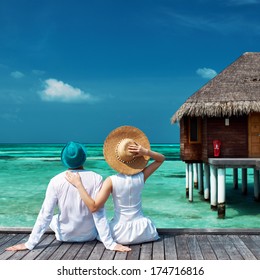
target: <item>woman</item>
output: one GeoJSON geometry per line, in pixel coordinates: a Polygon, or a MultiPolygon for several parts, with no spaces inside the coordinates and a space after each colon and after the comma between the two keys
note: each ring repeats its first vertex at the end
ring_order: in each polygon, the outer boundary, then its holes
{"type": "Polygon", "coordinates": [[[133,244],[152,241],[159,239],[159,237],[155,226],[151,220],[143,215],[141,193],[145,182],[154,171],[159,168],[166,158],[161,154],[150,150],[150,145],[148,139],[142,131],[132,126],[122,126],[112,131],[105,140],[104,147],[104,157],[108,164],[120,174],[110,176],[105,180],[101,189],[94,201],[86,191],[82,183],[78,173],[66,172],[66,179],[77,188],[82,199],[91,211],[94,212],[104,205],[111,193],[112,193],[114,205],[114,216],[110,223],[111,233],[115,241],[124,244],[133,244]],[[155,161],[146,166],[150,157],[155,161]]]}

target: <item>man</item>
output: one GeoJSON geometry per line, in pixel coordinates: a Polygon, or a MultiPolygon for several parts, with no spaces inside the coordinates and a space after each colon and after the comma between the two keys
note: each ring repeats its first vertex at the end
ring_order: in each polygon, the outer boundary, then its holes
{"type": "MultiPolygon", "coordinates": [[[[124,252],[125,251],[130,251],[131,248],[115,243],[111,236],[110,231],[106,217],[104,207],[97,212],[91,213],[82,200],[79,195],[77,189],[71,187],[69,182],[65,178],[66,170],[51,179],[46,191],[46,196],[29,239],[26,243],[18,244],[5,249],[10,251],[23,250],[32,250],[39,242],[45,231],[50,227],[55,233],[56,239],[65,242],[76,242],[91,241],[98,237],[107,249],[124,252]],[[57,205],[59,210],[58,215],[54,215],[54,210],[57,205]]],[[[86,152],[84,146],[75,142],[69,142],[63,149],[61,155],[61,159],[64,165],[70,170],[79,172],[82,181],[86,190],[94,198],[99,191],[102,185],[102,177],[95,172],[84,170],[83,165],[86,159],[86,152]]]]}

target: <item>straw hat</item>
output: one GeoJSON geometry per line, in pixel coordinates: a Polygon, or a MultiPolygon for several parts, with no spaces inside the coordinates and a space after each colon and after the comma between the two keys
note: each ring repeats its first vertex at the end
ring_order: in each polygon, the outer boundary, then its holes
{"type": "Polygon", "coordinates": [[[141,172],[145,167],[149,159],[149,156],[134,157],[133,153],[128,152],[128,146],[136,143],[139,144],[145,148],[150,149],[150,144],[148,139],[144,133],[139,129],[135,127],[131,126],[121,126],[112,131],[107,137],[104,143],[103,151],[105,159],[110,166],[118,172],[128,175],[132,175],[141,172]]]}
{"type": "Polygon", "coordinates": [[[68,142],[61,152],[61,159],[64,165],[69,168],[77,168],[83,166],[84,163],[86,159],[86,151],[84,147],[84,146],[79,143],[73,142],[68,142]]]}

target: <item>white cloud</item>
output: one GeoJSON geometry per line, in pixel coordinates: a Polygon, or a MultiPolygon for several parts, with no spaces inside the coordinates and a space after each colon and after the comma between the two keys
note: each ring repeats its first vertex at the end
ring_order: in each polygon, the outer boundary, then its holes
{"type": "Polygon", "coordinates": [[[18,71],[13,71],[15,72],[11,72],[11,74],[10,74],[13,78],[18,79],[25,77],[24,76],[24,74],[22,72],[18,71]]]}
{"type": "Polygon", "coordinates": [[[40,93],[40,95],[43,101],[55,102],[76,103],[81,102],[85,102],[92,103],[98,100],[98,99],[94,97],[90,94],[85,92],[78,88],[75,88],[70,85],[63,82],[64,81],[59,81],[55,79],[48,79],[44,81],[44,88],[40,93]]]}
{"type": "Polygon", "coordinates": [[[206,67],[197,69],[196,73],[203,78],[207,79],[211,79],[215,77],[217,74],[218,73],[214,70],[209,68],[204,68],[206,67]]]}

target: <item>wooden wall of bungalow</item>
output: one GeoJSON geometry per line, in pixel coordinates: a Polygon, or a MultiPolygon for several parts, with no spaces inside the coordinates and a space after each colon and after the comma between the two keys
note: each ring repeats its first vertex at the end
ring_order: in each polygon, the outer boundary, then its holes
{"type": "Polygon", "coordinates": [[[207,162],[209,157],[210,158],[214,157],[213,140],[221,140],[220,157],[225,158],[231,158],[248,157],[248,118],[247,114],[242,116],[233,116],[229,118],[213,117],[200,117],[196,118],[187,117],[183,117],[180,122],[180,151],[181,159],[186,162],[207,162]]]}

